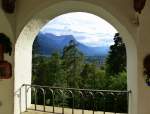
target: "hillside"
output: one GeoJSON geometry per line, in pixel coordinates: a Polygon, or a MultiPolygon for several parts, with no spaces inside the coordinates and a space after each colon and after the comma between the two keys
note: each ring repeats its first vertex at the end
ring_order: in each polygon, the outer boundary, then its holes
{"type": "Polygon", "coordinates": [[[58,36],[49,33],[45,34],[41,32],[37,35],[37,36],[33,44],[33,50],[36,50],[35,53],[43,56],[48,56],[55,52],[62,52],[63,48],[72,40],[74,40],[77,44],[77,48],[83,53],[84,53],[85,56],[106,56],[108,54],[109,48],[110,47],[90,47],[78,42],[78,41],[75,40],[74,36],[70,35],[66,35],[58,36]]]}

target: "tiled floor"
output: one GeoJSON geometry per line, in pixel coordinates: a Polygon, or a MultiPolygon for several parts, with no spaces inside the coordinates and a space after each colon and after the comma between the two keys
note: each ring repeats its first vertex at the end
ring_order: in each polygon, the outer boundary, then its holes
{"type": "MultiPolygon", "coordinates": [[[[43,112],[43,106],[39,106],[38,104],[37,109],[38,110],[40,111],[29,110],[25,112],[21,113],[24,114],[61,114],[62,112],[62,108],[58,107],[55,107],[55,113],[52,113],[52,110],[53,108],[49,106],[46,106],[46,111],[48,112],[43,112]]],[[[72,109],[68,108],[65,108],[64,110],[64,114],[72,114],[72,109]]],[[[74,109],[74,114],[82,114],[82,110],[78,109],[74,109]]],[[[93,114],[93,111],[84,110],[84,114],[93,114]]],[[[104,112],[96,111],[95,110],[94,114],[104,114],[104,112]]],[[[105,114],[114,114],[116,113],[105,112],[105,114]]],[[[31,109],[34,109],[34,106],[31,106],[31,109]]],[[[117,114],[119,114],[118,112],[117,114]]]]}

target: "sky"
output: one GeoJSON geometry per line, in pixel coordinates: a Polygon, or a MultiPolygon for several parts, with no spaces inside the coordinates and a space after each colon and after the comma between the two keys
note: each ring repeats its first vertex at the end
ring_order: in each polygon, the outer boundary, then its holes
{"type": "Polygon", "coordinates": [[[50,33],[54,34],[58,36],[63,35],[73,35],[77,41],[82,43],[88,46],[94,47],[105,46],[109,46],[113,44],[113,38],[115,34],[117,31],[115,28],[106,21],[103,19],[95,15],[88,13],[79,12],[75,12],[73,13],[69,13],[61,15],[53,19],[46,24],[41,30],[41,32],[46,33],[50,33]]]}

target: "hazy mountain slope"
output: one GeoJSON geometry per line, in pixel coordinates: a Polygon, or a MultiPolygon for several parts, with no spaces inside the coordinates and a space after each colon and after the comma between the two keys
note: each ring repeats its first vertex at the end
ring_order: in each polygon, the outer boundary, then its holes
{"type": "Polygon", "coordinates": [[[48,33],[49,34],[44,34],[40,32],[35,40],[33,44],[33,48],[35,50],[36,48],[36,53],[42,55],[46,55],[46,56],[50,55],[55,52],[58,51],[58,52],[62,52],[62,51],[64,47],[64,46],[68,45],[68,44],[71,40],[75,40],[73,41],[77,42],[77,48],[87,56],[104,56],[108,54],[109,48],[110,47],[90,47],[78,42],[79,41],[76,41],[74,37],[71,35],[66,35],[58,36],[48,33]]]}

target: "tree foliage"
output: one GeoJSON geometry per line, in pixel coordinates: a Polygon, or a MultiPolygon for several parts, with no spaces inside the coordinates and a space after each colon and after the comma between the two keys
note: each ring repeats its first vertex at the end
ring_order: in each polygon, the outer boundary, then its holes
{"type": "Polygon", "coordinates": [[[125,44],[123,42],[121,37],[119,33],[116,33],[114,37],[114,45],[112,45],[110,46],[110,50],[108,56],[106,60],[106,71],[107,75],[113,76],[111,75],[116,75],[123,71],[126,71],[126,51],[125,44]]]}
{"type": "MultiPolygon", "coordinates": [[[[32,83],[38,85],[45,85],[61,87],[85,88],[89,89],[122,90],[126,90],[127,88],[126,75],[126,55],[125,46],[118,32],[114,37],[114,42],[116,43],[110,47],[110,51],[105,66],[98,66],[95,61],[95,60],[90,59],[90,63],[89,61],[88,63],[84,55],[78,50],[76,42],[73,40],[70,41],[68,45],[64,47],[62,54],[58,53],[57,52],[52,54],[51,57],[47,57],[33,56],[33,67],[32,71],[33,75],[32,79],[32,83]]],[[[122,108],[118,108],[119,113],[120,112],[125,112],[127,109],[127,101],[126,96],[125,98],[121,98],[121,102],[124,104],[122,108]]],[[[97,107],[97,110],[103,110],[104,99],[99,98],[95,98],[96,100],[101,102],[96,102],[97,107]]],[[[113,102],[113,98],[109,96],[106,97],[110,100],[109,101],[105,110],[106,111],[113,111],[113,107],[111,105],[113,102]]],[[[74,107],[77,108],[83,108],[79,105],[82,101],[79,96],[75,96],[76,101],[74,107]]],[[[60,96],[55,95],[55,104],[60,105],[62,105],[60,99],[61,101],[60,96]]],[[[69,107],[71,107],[71,101],[66,95],[65,97],[69,99],[64,99],[64,103],[69,107]]],[[[86,109],[92,109],[92,108],[90,104],[90,99],[85,99],[85,103],[87,104],[86,109]]],[[[40,96],[42,96],[41,93],[38,93],[38,104],[42,104],[43,100],[40,96]]],[[[50,97],[46,95],[46,99],[47,105],[51,105],[50,98],[50,97]]],[[[122,104],[115,104],[119,107],[122,105],[122,104]]]]}
{"type": "Polygon", "coordinates": [[[66,75],[64,69],[62,67],[62,63],[60,54],[56,53],[53,53],[51,57],[51,59],[44,58],[46,59],[44,60],[43,58],[39,57],[35,58],[37,59],[34,64],[34,66],[35,72],[33,69],[33,75],[34,73],[33,80],[33,84],[43,85],[56,86],[63,86],[61,87],[65,86],[66,83],[65,78],[66,80],[66,75]]]}
{"type": "Polygon", "coordinates": [[[76,42],[73,40],[72,39],[69,43],[69,45],[64,48],[63,53],[62,60],[63,58],[63,65],[66,72],[67,83],[67,87],[74,87],[79,88],[80,78],[80,72],[82,71],[84,62],[84,55],[78,50],[76,46],[77,46],[76,42]]]}

